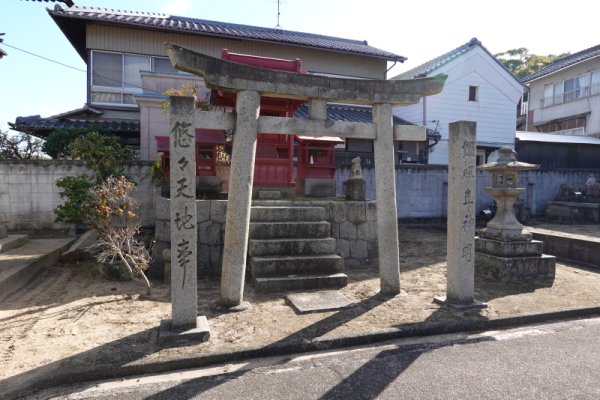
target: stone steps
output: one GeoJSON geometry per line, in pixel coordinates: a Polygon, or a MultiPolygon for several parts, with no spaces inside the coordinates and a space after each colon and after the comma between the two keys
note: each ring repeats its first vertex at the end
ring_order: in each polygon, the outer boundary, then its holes
{"type": "Polygon", "coordinates": [[[249,237],[252,239],[270,239],[293,238],[325,238],[330,236],[330,224],[325,221],[310,221],[308,222],[251,222],[249,229],[249,237]]]}
{"type": "Polygon", "coordinates": [[[306,255],[333,254],[336,250],[336,242],[334,238],[328,237],[327,238],[307,239],[301,239],[293,238],[272,240],[266,239],[250,239],[248,251],[250,256],[259,256],[290,255],[306,255]]]}
{"type": "Polygon", "coordinates": [[[61,254],[69,248],[76,238],[72,237],[67,238],[45,239],[29,239],[18,247],[14,247],[0,254],[0,301],[8,297],[21,289],[44,269],[53,266],[58,260],[61,254]]]}
{"type": "Polygon", "coordinates": [[[336,241],[330,235],[330,225],[326,220],[326,208],[315,206],[252,206],[248,252],[248,264],[256,291],[276,291],[327,288],[339,288],[347,285],[347,276],[343,272],[343,259],[335,253],[336,241]]]}
{"type": "Polygon", "coordinates": [[[323,221],[327,219],[325,209],[324,207],[296,207],[274,206],[269,207],[263,206],[253,206],[251,210],[251,221],[260,222],[275,222],[298,221],[303,221],[307,222],[312,221],[323,221]]]}
{"type": "Polygon", "coordinates": [[[3,253],[15,248],[25,245],[29,242],[29,235],[8,235],[0,240],[0,253],[3,253]]]}
{"type": "Polygon", "coordinates": [[[329,274],[342,272],[343,268],[342,263],[343,261],[341,257],[335,254],[328,254],[324,255],[298,256],[278,256],[252,257],[250,261],[250,266],[254,277],[266,277],[271,276],[311,274],[325,273],[329,274]]]}
{"type": "Polygon", "coordinates": [[[299,290],[318,289],[325,288],[330,289],[337,288],[341,288],[347,285],[348,276],[343,273],[337,273],[326,275],[322,274],[316,275],[306,275],[260,278],[254,278],[254,284],[256,291],[269,292],[292,290],[299,290]]]}

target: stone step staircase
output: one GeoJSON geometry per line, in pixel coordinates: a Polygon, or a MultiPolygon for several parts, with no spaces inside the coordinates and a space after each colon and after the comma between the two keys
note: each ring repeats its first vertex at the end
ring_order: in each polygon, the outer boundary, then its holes
{"type": "Polygon", "coordinates": [[[334,238],[330,237],[330,225],[326,220],[326,211],[324,207],[304,206],[279,207],[274,206],[252,206],[248,250],[249,256],[248,260],[253,282],[256,290],[269,292],[291,290],[299,290],[321,288],[339,288],[347,285],[347,275],[343,273],[343,259],[335,253],[336,243],[334,238]]]}

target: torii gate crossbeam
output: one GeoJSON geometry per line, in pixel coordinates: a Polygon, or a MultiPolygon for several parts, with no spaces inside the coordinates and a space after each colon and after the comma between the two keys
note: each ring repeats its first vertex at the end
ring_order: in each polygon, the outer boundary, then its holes
{"type": "MultiPolygon", "coordinates": [[[[425,140],[425,127],[393,126],[392,109],[393,105],[408,105],[418,103],[421,97],[437,94],[443,89],[446,75],[409,80],[358,80],[306,75],[259,68],[218,59],[172,44],[164,44],[174,68],[204,77],[207,88],[237,92],[236,114],[198,111],[188,117],[188,122],[198,128],[221,129],[235,129],[231,164],[220,296],[221,306],[239,308],[243,302],[243,295],[251,202],[252,185],[257,133],[309,134],[313,136],[337,136],[347,138],[370,139],[374,141],[377,206],[377,229],[381,293],[393,295],[400,293],[399,254],[393,140],[425,140]],[[304,120],[276,117],[259,116],[260,96],[298,99],[308,101],[310,119],[304,120]],[[373,109],[373,124],[332,121],[326,119],[326,101],[372,105],[373,109]]],[[[172,254],[172,269],[177,265],[176,257],[172,254]]],[[[181,117],[181,113],[171,109],[171,115],[181,117]]]]}

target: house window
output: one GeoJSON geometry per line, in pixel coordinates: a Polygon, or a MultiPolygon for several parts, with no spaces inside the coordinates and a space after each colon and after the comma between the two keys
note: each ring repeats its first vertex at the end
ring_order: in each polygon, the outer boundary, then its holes
{"type": "Polygon", "coordinates": [[[599,94],[600,92],[600,70],[596,70],[591,72],[590,94],[599,94]]]}
{"type": "Polygon", "coordinates": [[[129,105],[136,106],[134,95],[143,91],[140,71],[153,71],[167,73],[181,73],[173,68],[168,58],[128,54],[93,51],[91,59],[91,99],[92,103],[129,105]]]}
{"type": "Polygon", "coordinates": [[[545,106],[549,106],[554,104],[554,98],[553,100],[554,94],[553,93],[554,86],[551,84],[544,86],[544,104],[545,106]]]}
{"type": "Polygon", "coordinates": [[[469,101],[473,101],[474,102],[478,101],[478,87],[476,86],[469,86],[469,101]]]}
{"type": "Polygon", "coordinates": [[[177,73],[181,71],[179,71],[173,68],[171,63],[169,59],[165,58],[153,57],[153,65],[152,70],[156,72],[163,73],[177,73]]]}
{"type": "Polygon", "coordinates": [[[558,104],[563,103],[564,98],[563,96],[564,90],[563,82],[559,82],[561,83],[554,84],[554,97],[553,104],[558,104]]]}

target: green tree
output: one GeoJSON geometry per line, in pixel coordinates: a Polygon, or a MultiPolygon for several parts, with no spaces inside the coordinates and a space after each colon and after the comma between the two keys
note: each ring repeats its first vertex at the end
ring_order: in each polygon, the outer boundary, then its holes
{"type": "Polygon", "coordinates": [[[532,74],[540,70],[558,59],[570,54],[569,53],[565,53],[557,55],[540,55],[530,54],[528,49],[524,48],[518,48],[516,49],[511,49],[501,53],[495,54],[495,56],[503,65],[517,76],[517,77],[522,78],[532,74]]]}
{"type": "Polygon", "coordinates": [[[59,128],[51,133],[46,139],[46,141],[43,146],[42,150],[52,158],[55,159],[68,158],[71,152],[70,147],[76,138],[86,135],[93,132],[103,133],[101,131],[95,128],[59,128]]]}
{"type": "Polygon", "coordinates": [[[105,136],[95,131],[84,136],[76,138],[71,147],[71,158],[84,160],[89,168],[94,172],[97,184],[101,183],[111,176],[116,177],[120,176],[124,174],[124,161],[133,159],[133,152],[130,147],[121,145],[118,137],[112,136],[105,136]]]}
{"type": "Polygon", "coordinates": [[[84,221],[83,216],[89,211],[87,208],[92,199],[92,190],[106,181],[110,177],[119,177],[124,175],[125,161],[134,158],[131,148],[120,145],[118,137],[106,136],[93,132],[83,136],[77,137],[69,147],[68,157],[85,161],[88,167],[92,171],[92,175],[84,174],[77,176],[71,176],[59,179],[55,185],[64,190],[59,195],[66,200],[55,209],[56,221],[74,224],[78,224],[84,221]]]}

